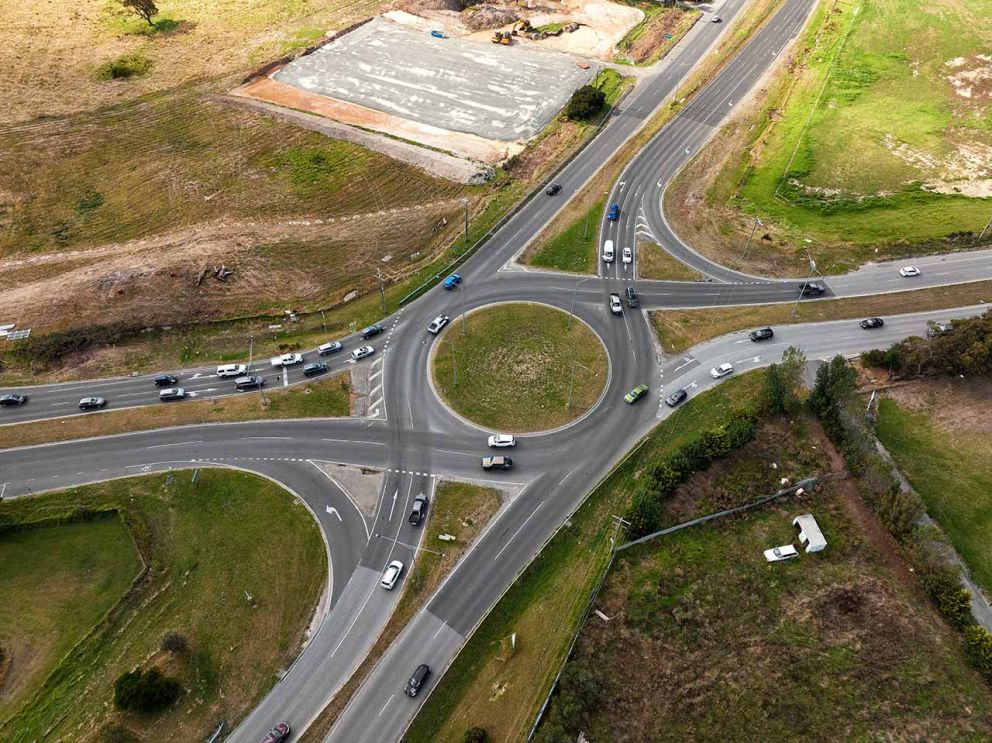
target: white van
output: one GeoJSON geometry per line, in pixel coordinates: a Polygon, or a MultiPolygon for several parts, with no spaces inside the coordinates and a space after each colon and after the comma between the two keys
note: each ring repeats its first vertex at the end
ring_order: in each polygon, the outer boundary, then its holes
{"type": "Polygon", "coordinates": [[[236,377],[246,375],[248,370],[247,365],[241,364],[229,364],[225,365],[217,366],[216,375],[222,378],[235,376],[236,377]]]}
{"type": "Polygon", "coordinates": [[[615,253],[613,240],[606,240],[603,247],[602,258],[604,262],[611,263],[614,261],[615,253]]]}

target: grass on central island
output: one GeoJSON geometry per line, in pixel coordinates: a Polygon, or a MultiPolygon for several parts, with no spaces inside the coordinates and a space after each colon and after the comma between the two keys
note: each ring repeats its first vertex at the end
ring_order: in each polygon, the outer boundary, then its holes
{"type": "Polygon", "coordinates": [[[562,425],[586,412],[598,399],[606,383],[608,374],[607,354],[600,340],[582,321],[574,318],[569,326],[569,314],[545,305],[513,303],[484,308],[452,323],[442,334],[433,355],[433,376],[441,398],[458,413],[476,423],[496,430],[512,432],[545,430],[562,425]]]}

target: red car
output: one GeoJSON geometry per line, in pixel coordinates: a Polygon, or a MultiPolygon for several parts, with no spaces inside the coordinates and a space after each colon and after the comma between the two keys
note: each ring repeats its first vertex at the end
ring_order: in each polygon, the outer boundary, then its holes
{"type": "Polygon", "coordinates": [[[285,722],[278,722],[260,743],[283,743],[283,741],[287,740],[291,732],[289,724],[285,722]]]}

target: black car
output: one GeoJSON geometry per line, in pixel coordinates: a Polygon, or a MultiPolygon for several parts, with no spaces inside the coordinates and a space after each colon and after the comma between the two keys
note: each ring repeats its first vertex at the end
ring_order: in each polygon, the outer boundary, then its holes
{"type": "Polygon", "coordinates": [[[415,526],[417,526],[421,524],[426,515],[428,505],[427,496],[421,493],[414,500],[410,516],[409,517],[409,523],[415,526]]]}
{"type": "Polygon", "coordinates": [[[411,677],[406,684],[404,691],[407,696],[415,698],[431,675],[431,670],[429,666],[425,664],[421,664],[416,669],[411,677]]]}
{"type": "Polygon", "coordinates": [[[178,381],[175,376],[168,374],[159,374],[154,377],[154,382],[156,386],[169,387],[173,385],[178,381]]]}
{"type": "Polygon", "coordinates": [[[384,332],[385,328],[378,324],[374,324],[364,328],[363,328],[360,334],[363,339],[368,339],[377,335],[384,332]]]}
{"type": "Polygon", "coordinates": [[[752,342],[757,342],[773,338],[774,334],[773,330],[769,326],[764,328],[753,330],[749,335],[749,337],[752,342]]]}
{"type": "Polygon", "coordinates": [[[880,328],[884,325],[884,321],[880,318],[876,317],[871,318],[863,319],[860,323],[861,328],[866,329],[873,329],[880,328]]]}
{"type": "Polygon", "coordinates": [[[687,391],[684,389],[679,389],[666,398],[665,401],[668,406],[674,408],[687,399],[688,395],[687,391]]]}
{"type": "Polygon", "coordinates": [[[5,407],[22,405],[26,403],[28,399],[26,395],[14,393],[10,393],[0,396],[0,405],[5,407]]]}
{"type": "Polygon", "coordinates": [[[546,190],[546,194],[550,196],[554,196],[562,190],[562,186],[557,183],[552,183],[546,190]]]}
{"type": "Polygon", "coordinates": [[[235,386],[238,391],[244,391],[261,388],[265,383],[264,377],[254,375],[250,375],[248,376],[240,377],[235,380],[235,386]]]}
{"type": "Polygon", "coordinates": [[[628,307],[632,308],[636,308],[640,305],[635,291],[633,287],[627,287],[625,290],[625,295],[628,307]]]}
{"type": "Polygon", "coordinates": [[[84,410],[100,409],[106,406],[106,399],[99,397],[85,397],[80,400],[78,405],[79,409],[84,410]]]}
{"type": "Polygon", "coordinates": [[[329,366],[325,363],[309,363],[304,366],[303,371],[304,376],[309,377],[320,375],[329,372],[329,366]]]}
{"type": "Polygon", "coordinates": [[[826,291],[826,287],[822,282],[816,281],[807,281],[799,286],[800,296],[816,296],[824,294],[826,291]]]}

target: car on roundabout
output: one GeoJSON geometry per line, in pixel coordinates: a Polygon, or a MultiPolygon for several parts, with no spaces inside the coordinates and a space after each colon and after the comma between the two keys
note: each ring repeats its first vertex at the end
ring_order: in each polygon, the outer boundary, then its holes
{"type": "Polygon", "coordinates": [[[303,355],[299,353],[287,353],[270,359],[270,365],[274,368],[282,368],[296,365],[302,363],[304,359],[303,355]]]}
{"type": "Polygon", "coordinates": [[[458,285],[462,283],[462,277],[458,274],[451,274],[444,280],[443,285],[444,290],[452,290],[458,285]]]}
{"type": "Polygon", "coordinates": [[[633,404],[647,394],[649,387],[644,384],[640,384],[627,393],[624,398],[625,404],[633,404]]]}
{"type": "Polygon", "coordinates": [[[824,283],[817,281],[807,281],[799,285],[800,296],[802,297],[823,295],[826,291],[826,287],[824,283]]]}
{"type": "Polygon", "coordinates": [[[517,444],[514,436],[507,434],[494,434],[489,436],[488,441],[488,446],[492,448],[513,448],[517,444]]]}
{"type": "Polygon", "coordinates": [[[881,318],[875,317],[870,317],[872,318],[867,318],[860,321],[860,327],[863,329],[875,329],[880,328],[884,326],[884,322],[881,318]]]}
{"type": "Polygon", "coordinates": [[[385,590],[392,590],[395,586],[404,568],[404,563],[398,560],[393,560],[387,567],[383,573],[380,584],[385,590]]]}
{"type": "Polygon", "coordinates": [[[733,364],[726,362],[715,367],[710,370],[710,376],[715,379],[718,379],[727,376],[733,372],[733,364]]]}
{"type": "Polygon", "coordinates": [[[336,341],[332,341],[318,346],[317,351],[320,356],[330,355],[339,352],[343,349],[343,343],[336,341]]]}
{"type": "Polygon", "coordinates": [[[619,316],[623,314],[623,307],[619,293],[611,293],[609,297],[609,307],[612,314],[619,316]]]}
{"type": "Polygon", "coordinates": [[[330,370],[328,364],[321,362],[315,362],[304,365],[303,371],[304,377],[309,377],[318,376],[326,373],[330,370]]]}
{"type": "Polygon", "coordinates": [[[375,350],[373,346],[369,345],[360,347],[354,350],[351,355],[352,355],[353,360],[357,361],[368,357],[374,354],[375,350]]]}
{"type": "Polygon", "coordinates": [[[619,217],[620,213],[620,209],[617,203],[613,203],[610,207],[607,214],[607,219],[610,221],[617,221],[619,217]]]}
{"type": "Polygon", "coordinates": [[[450,318],[445,314],[440,314],[432,320],[427,329],[429,333],[436,335],[450,322],[450,318]]]}
{"type": "Polygon", "coordinates": [[[769,326],[764,328],[756,329],[749,334],[749,339],[753,342],[758,342],[770,339],[774,337],[774,332],[769,326]]]}
{"type": "Polygon", "coordinates": [[[494,470],[502,470],[506,471],[512,469],[513,465],[513,461],[510,457],[502,456],[488,456],[482,458],[482,468],[487,471],[494,470]]]}
{"type": "Polygon", "coordinates": [[[686,400],[688,396],[687,390],[683,389],[679,389],[674,392],[665,399],[665,402],[669,407],[674,408],[686,400]]]}

